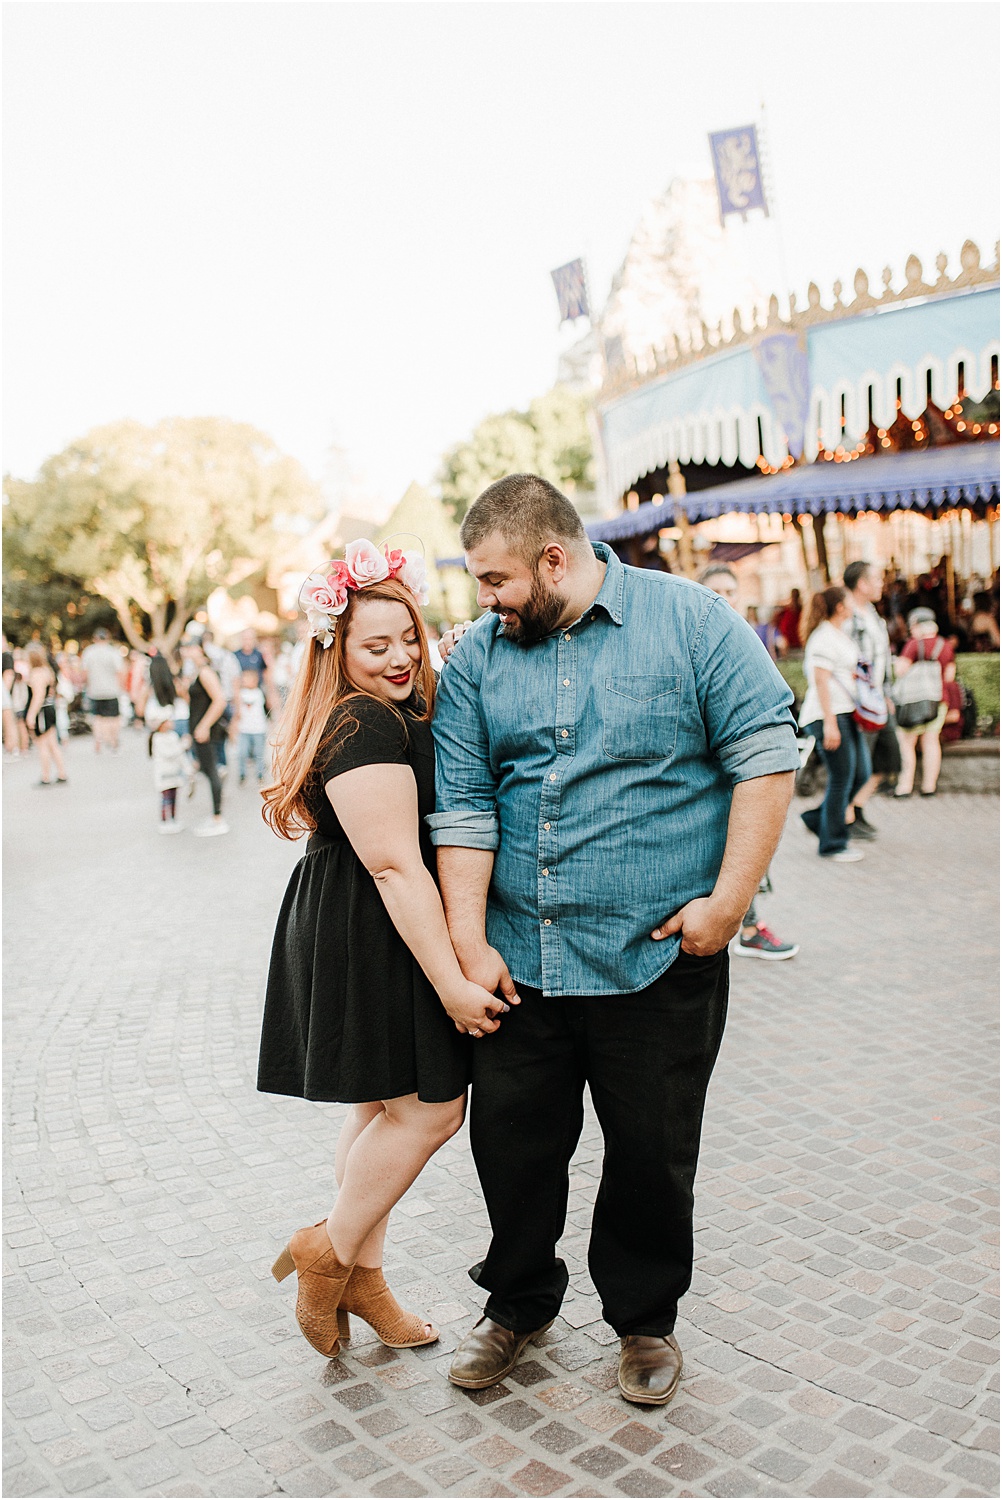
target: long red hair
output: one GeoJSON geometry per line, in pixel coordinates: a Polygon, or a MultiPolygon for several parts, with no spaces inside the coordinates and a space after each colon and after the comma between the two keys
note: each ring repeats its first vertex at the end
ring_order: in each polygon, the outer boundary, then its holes
{"type": "Polygon", "coordinates": [[[418,718],[429,720],[433,709],[435,681],[424,623],[414,595],[400,581],[389,579],[348,594],[348,608],[335,620],[332,644],[325,650],[317,639],[310,639],[291,688],[274,741],[273,782],[262,791],[264,820],[281,837],[294,840],[315,830],[316,822],[307,805],[305,791],[318,754],[350,736],[358,727],[350,712],[336,712],[352,698],[372,696],[355,687],[347,674],[345,648],[348,627],[360,602],[379,599],[403,603],[411,615],[421,651],[414,687],[418,718]]]}

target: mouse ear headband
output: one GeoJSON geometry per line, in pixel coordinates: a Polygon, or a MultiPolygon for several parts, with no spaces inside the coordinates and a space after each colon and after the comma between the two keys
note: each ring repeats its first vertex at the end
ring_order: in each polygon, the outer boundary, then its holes
{"type": "Polygon", "coordinates": [[[300,590],[299,603],[310,626],[310,637],[321,641],[324,650],[331,645],[337,617],[347,609],[349,593],[392,579],[398,580],[410,590],[419,605],[427,605],[429,597],[424,559],[421,551],[393,548],[388,541],[380,551],[372,541],[362,539],[346,544],[344,560],[329,560],[310,573],[300,590]]]}

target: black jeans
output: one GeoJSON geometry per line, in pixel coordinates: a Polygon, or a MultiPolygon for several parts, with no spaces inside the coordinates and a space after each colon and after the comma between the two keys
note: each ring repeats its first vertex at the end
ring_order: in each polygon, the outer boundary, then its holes
{"type": "Polygon", "coordinates": [[[193,740],[192,748],[198,763],[199,770],[205,774],[209,782],[212,799],[213,813],[217,816],[221,815],[222,802],[222,790],[216,756],[216,742],[210,740],[204,744],[193,740]]]}
{"type": "Polygon", "coordinates": [[[603,1302],[603,1315],[618,1334],[666,1335],[674,1330],[678,1301],[690,1286],[693,1258],[693,1188],[706,1090],[721,1041],[727,1009],[728,959],[726,951],[705,959],[682,954],[665,974],[638,994],[591,997],[549,997],[520,984],[521,1004],[504,1017],[499,1030],[474,1044],[471,1144],[494,1235],[488,1254],[469,1274],[491,1293],[485,1311],[491,1319],[519,1334],[538,1328],[557,1315],[568,1280],[566,1266],[554,1253],[564,1228],[568,1195],[568,1167],[582,1129],[584,1085],[588,1083],[606,1145],[592,1225],[588,1267],[603,1302]]]}

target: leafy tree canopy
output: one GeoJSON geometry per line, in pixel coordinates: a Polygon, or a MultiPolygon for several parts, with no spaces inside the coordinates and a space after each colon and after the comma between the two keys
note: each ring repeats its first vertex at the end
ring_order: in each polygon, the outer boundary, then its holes
{"type": "Polygon", "coordinates": [[[414,543],[404,538],[419,538],[423,546],[428,575],[429,603],[423,613],[434,623],[466,617],[474,604],[474,583],[462,566],[439,569],[436,565],[443,559],[462,557],[462,547],[457,524],[445,503],[421,485],[412,482],[379,533],[379,541],[405,547],[414,543]]]}
{"type": "Polygon", "coordinates": [[[54,578],[80,580],[88,595],[99,595],[112,606],[130,643],[141,648],[150,638],[163,649],[172,649],[190,618],[215,587],[233,585],[252,576],[291,543],[298,518],[316,519],[324,508],[319,492],[297,461],[281,453],[268,437],[250,426],[220,418],[172,418],[150,427],[128,420],[97,429],[46,462],[35,481],[4,480],[3,537],[28,584],[54,578]]]}
{"type": "Polygon", "coordinates": [[[547,393],[531,402],[527,412],[512,411],[484,418],[468,440],[453,447],[444,455],[439,480],[444,501],[450,506],[457,521],[461,519],[478,494],[491,483],[509,473],[529,472],[541,475],[573,498],[574,490],[592,485],[592,445],[587,423],[591,400],[588,392],[558,383],[547,393]]]}

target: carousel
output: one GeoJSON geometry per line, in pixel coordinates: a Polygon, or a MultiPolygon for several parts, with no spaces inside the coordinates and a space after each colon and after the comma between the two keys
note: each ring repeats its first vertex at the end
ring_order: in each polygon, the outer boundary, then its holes
{"type": "Polygon", "coordinates": [[[774,549],[772,562],[759,564],[754,585],[762,608],[774,606],[792,585],[827,582],[857,557],[878,563],[910,584],[937,565],[948,571],[951,616],[968,578],[987,583],[998,567],[999,447],[999,257],[984,267],[978,247],[968,240],[961,250],[959,272],[951,278],[946,255],[937,258],[935,279],[927,281],[918,257],[909,257],[899,289],[889,268],[876,296],[864,271],[857,271],[850,301],[836,281],[829,306],[812,282],[804,308],[791,296],[784,316],[775,297],[745,325],[739,312],[715,329],[700,324],[685,338],[613,364],[597,397],[601,474],[610,514],[588,528],[594,539],[613,542],[628,560],[651,563],[651,554],[674,571],[693,574],[709,554],[739,557],[774,549]]]}

